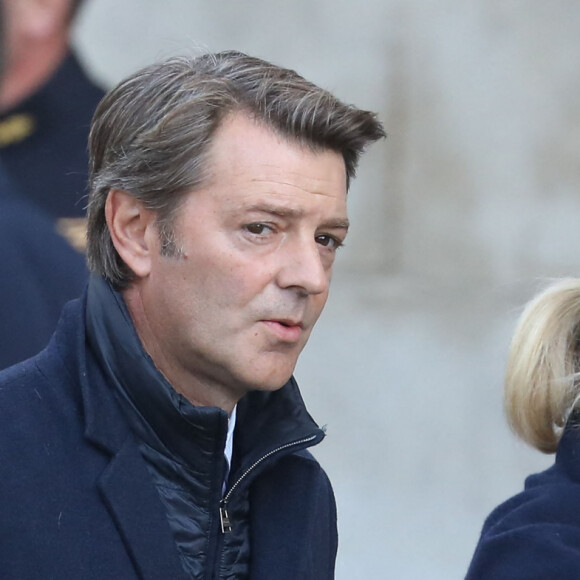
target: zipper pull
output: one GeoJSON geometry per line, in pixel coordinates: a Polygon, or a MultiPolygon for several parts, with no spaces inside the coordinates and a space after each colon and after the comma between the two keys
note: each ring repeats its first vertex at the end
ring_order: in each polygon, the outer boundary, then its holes
{"type": "Polygon", "coordinates": [[[220,515],[221,532],[224,534],[230,533],[232,529],[230,520],[228,512],[226,508],[226,504],[222,502],[219,509],[220,515]]]}

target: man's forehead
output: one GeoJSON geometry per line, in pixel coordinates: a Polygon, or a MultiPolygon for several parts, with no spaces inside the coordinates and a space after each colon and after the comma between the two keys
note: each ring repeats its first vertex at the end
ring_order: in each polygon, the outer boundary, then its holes
{"type": "Polygon", "coordinates": [[[229,125],[225,125],[217,132],[205,158],[203,187],[229,187],[258,192],[300,196],[304,193],[333,197],[346,197],[347,183],[346,167],[342,155],[330,150],[315,151],[293,140],[282,138],[273,130],[244,117],[229,119],[229,125]]]}
{"type": "MultiPolygon", "coordinates": [[[[283,154],[288,158],[295,157],[297,152],[316,158],[326,155],[332,155],[339,159],[341,168],[338,174],[342,175],[343,171],[346,181],[346,165],[341,153],[329,148],[315,146],[290,135],[284,134],[264,121],[256,118],[245,112],[235,112],[228,115],[221,121],[213,136],[212,141],[208,149],[206,161],[209,167],[219,159],[221,152],[229,155],[233,152],[249,152],[255,149],[261,149],[263,156],[263,166],[268,168],[273,172],[282,171],[279,161],[268,163],[269,155],[272,151],[283,154]]],[[[227,161],[233,161],[230,156],[227,161]]],[[[289,171],[285,167],[284,172],[289,171]]]]}

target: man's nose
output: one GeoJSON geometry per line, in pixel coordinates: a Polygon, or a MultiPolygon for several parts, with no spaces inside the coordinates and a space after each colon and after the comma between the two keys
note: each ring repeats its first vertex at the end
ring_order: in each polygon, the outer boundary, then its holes
{"type": "Polygon", "coordinates": [[[314,239],[296,241],[288,245],[281,258],[281,262],[278,274],[278,285],[282,288],[295,288],[305,294],[309,295],[321,294],[328,290],[330,278],[330,267],[325,267],[321,255],[319,246],[314,239]]]}

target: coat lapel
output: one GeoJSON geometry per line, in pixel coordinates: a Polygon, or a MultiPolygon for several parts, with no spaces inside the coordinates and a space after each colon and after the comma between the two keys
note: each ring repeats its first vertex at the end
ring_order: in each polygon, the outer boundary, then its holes
{"type": "Polygon", "coordinates": [[[160,578],[185,579],[185,573],[181,565],[175,542],[172,536],[164,509],[146,466],[132,437],[128,437],[124,444],[111,461],[99,480],[98,485],[104,501],[116,525],[137,570],[143,580],[156,580],[160,578]]]}
{"type": "Polygon", "coordinates": [[[169,525],[165,510],[131,431],[110,387],[106,383],[92,354],[86,350],[84,319],[85,302],[80,313],[81,322],[78,326],[77,345],[78,376],[81,385],[85,422],[85,438],[111,458],[96,484],[104,504],[114,522],[137,571],[142,580],[156,580],[163,578],[181,580],[186,578],[169,525]]]}

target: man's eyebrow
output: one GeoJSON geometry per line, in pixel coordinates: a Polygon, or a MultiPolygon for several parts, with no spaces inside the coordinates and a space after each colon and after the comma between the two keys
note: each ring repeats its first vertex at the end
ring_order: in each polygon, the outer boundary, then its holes
{"type": "Polygon", "coordinates": [[[348,219],[337,219],[335,220],[330,220],[323,223],[320,227],[324,228],[335,229],[341,229],[348,230],[350,226],[350,223],[348,219]]]}
{"type": "Polygon", "coordinates": [[[281,217],[285,217],[298,218],[303,216],[304,212],[303,210],[266,203],[261,202],[246,207],[245,210],[250,211],[254,211],[272,214],[281,217]]]}
{"type": "MultiPolygon", "coordinates": [[[[299,218],[303,216],[305,212],[303,210],[266,203],[257,203],[245,208],[248,211],[255,211],[267,213],[285,218],[299,218]]],[[[331,219],[323,223],[320,227],[327,228],[349,230],[350,223],[348,219],[342,219],[331,219]]]]}

